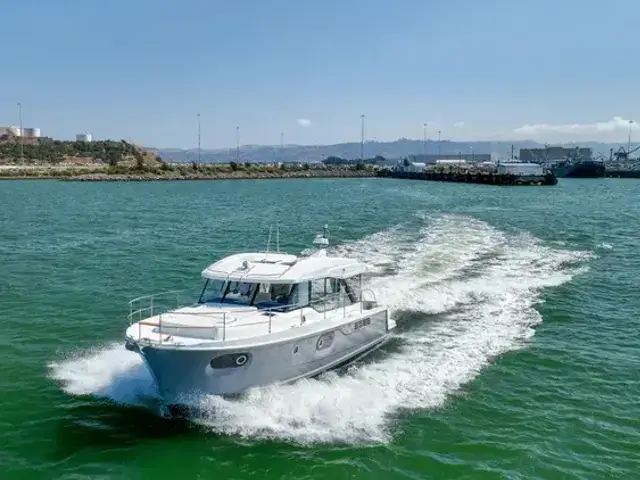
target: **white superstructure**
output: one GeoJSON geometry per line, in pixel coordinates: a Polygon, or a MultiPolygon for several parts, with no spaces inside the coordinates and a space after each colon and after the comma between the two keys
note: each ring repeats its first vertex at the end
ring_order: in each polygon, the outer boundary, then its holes
{"type": "Polygon", "coordinates": [[[507,163],[500,163],[497,168],[498,172],[504,174],[511,174],[521,176],[544,176],[544,169],[542,165],[534,163],[525,163],[509,162],[507,163]]]}

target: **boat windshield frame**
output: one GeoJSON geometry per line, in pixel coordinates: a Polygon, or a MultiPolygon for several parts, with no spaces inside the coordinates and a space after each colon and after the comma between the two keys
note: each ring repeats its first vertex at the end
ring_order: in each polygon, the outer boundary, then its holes
{"type": "Polygon", "coordinates": [[[345,279],[329,277],[292,284],[280,284],[276,282],[244,282],[232,280],[212,279],[206,279],[197,303],[201,304],[214,303],[228,305],[251,307],[261,310],[290,311],[306,307],[310,307],[321,313],[345,307],[362,301],[362,273],[345,279]],[[215,283],[219,285],[217,290],[220,294],[206,295],[210,291],[209,286],[215,283]]]}
{"type": "Polygon", "coordinates": [[[290,310],[300,307],[296,303],[291,303],[291,299],[295,297],[300,284],[284,284],[261,282],[246,282],[231,280],[220,280],[206,279],[198,302],[199,304],[214,303],[239,306],[254,307],[260,310],[290,310]],[[216,290],[220,293],[207,296],[208,287],[215,282],[221,286],[216,290]]]}

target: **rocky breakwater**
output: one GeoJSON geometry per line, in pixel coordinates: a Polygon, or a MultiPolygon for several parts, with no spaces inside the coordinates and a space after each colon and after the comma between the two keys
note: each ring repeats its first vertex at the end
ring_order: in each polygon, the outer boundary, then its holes
{"type": "Polygon", "coordinates": [[[252,169],[240,170],[208,169],[193,170],[185,168],[166,171],[131,171],[124,173],[109,173],[105,172],[76,175],[60,179],[67,181],[151,181],[207,180],[235,180],[258,179],[309,178],[348,178],[375,177],[375,172],[367,170],[345,169],[307,169],[285,170],[281,169],[265,170],[252,169]]]}
{"type": "Polygon", "coordinates": [[[377,176],[391,178],[450,182],[469,183],[478,183],[480,184],[514,186],[519,185],[556,185],[558,181],[556,177],[551,172],[540,176],[522,175],[475,170],[460,169],[460,170],[451,169],[449,170],[429,170],[420,172],[380,170],[377,176]]]}

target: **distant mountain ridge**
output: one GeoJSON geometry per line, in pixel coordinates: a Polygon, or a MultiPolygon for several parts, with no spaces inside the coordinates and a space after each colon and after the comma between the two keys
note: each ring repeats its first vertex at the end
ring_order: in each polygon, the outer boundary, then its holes
{"type": "MultiPolygon", "coordinates": [[[[328,157],[332,156],[352,159],[361,158],[361,142],[350,142],[330,145],[285,145],[282,149],[280,146],[244,145],[240,147],[239,162],[260,163],[291,162],[319,162],[328,157]]],[[[465,142],[444,140],[440,142],[428,140],[426,144],[426,154],[467,154],[472,153],[485,154],[492,153],[504,158],[510,155],[512,144],[517,157],[520,148],[544,148],[545,144],[533,141],[471,141],[465,142]]],[[[423,141],[411,139],[401,139],[391,142],[366,141],[364,147],[364,157],[369,158],[379,155],[389,159],[398,159],[411,155],[423,153],[423,141]]],[[[189,149],[159,148],[147,147],[165,160],[175,162],[198,162],[198,149],[189,149]]],[[[199,160],[203,163],[227,163],[237,161],[236,148],[226,148],[222,149],[201,149],[199,160]]],[[[626,149],[626,144],[620,143],[613,144],[596,142],[584,142],[580,143],[566,143],[565,146],[591,147],[595,155],[600,153],[608,156],[610,147],[616,149],[623,145],[626,149]]]]}

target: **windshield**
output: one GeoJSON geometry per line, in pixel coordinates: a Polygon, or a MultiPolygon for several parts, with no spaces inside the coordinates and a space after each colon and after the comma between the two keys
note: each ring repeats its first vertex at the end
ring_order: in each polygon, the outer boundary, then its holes
{"type": "Polygon", "coordinates": [[[250,305],[254,297],[258,284],[247,283],[243,282],[237,282],[233,281],[228,283],[222,299],[222,303],[228,303],[244,305],[250,305]]]}
{"type": "Polygon", "coordinates": [[[253,305],[260,309],[284,306],[290,306],[300,300],[295,294],[296,289],[295,285],[273,284],[264,284],[241,282],[233,281],[229,282],[218,280],[207,280],[199,301],[199,303],[221,303],[239,305],[253,305]]]}
{"type": "Polygon", "coordinates": [[[224,293],[224,289],[226,285],[226,282],[219,280],[212,280],[208,279],[205,283],[202,293],[200,297],[199,303],[209,303],[220,302],[221,299],[224,293]]]}

